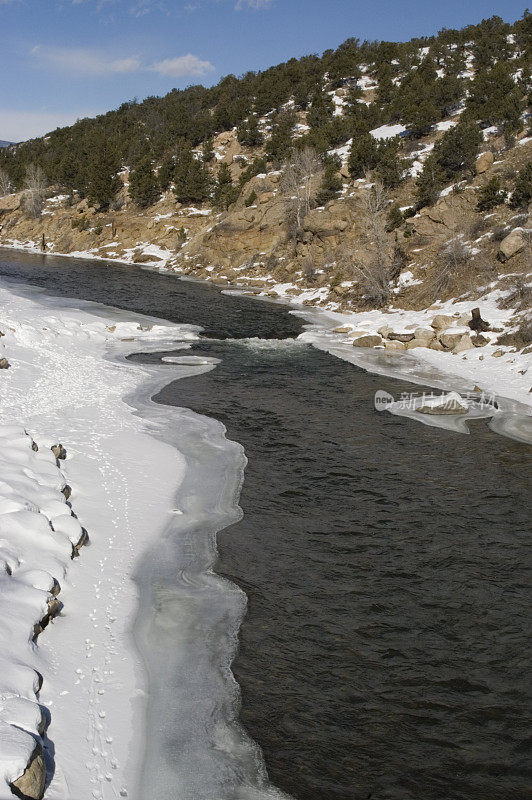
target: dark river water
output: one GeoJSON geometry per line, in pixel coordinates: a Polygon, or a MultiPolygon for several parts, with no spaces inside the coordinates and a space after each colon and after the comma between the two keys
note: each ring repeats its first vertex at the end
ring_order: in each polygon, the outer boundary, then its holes
{"type": "MultiPolygon", "coordinates": [[[[301,324],[280,306],[222,295],[215,289],[132,268],[0,253],[0,274],[19,278],[55,293],[98,301],[175,321],[201,324],[214,338],[195,343],[192,352],[222,359],[214,371],[168,384],[155,399],[161,403],[186,407],[224,422],[229,437],[243,444],[248,460],[241,497],[244,519],[218,534],[219,560],[216,570],[242,587],[248,596],[248,611],[240,632],[240,647],[233,669],[242,690],[241,722],[262,748],[271,781],[298,800],[520,800],[532,797],[530,685],[530,447],[493,434],[483,420],[473,424],[470,437],[373,410],[374,391],[420,391],[406,382],[369,375],[358,368],[286,337],[297,335],[301,324]]],[[[152,354],[137,359],[152,362],[162,355],[152,354]]]]}

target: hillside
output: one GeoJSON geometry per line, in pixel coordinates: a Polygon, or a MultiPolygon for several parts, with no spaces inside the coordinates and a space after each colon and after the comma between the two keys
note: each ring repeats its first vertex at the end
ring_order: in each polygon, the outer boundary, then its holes
{"type": "Polygon", "coordinates": [[[10,146],[14,143],[8,141],[2,140],[0,140],[0,148],[5,148],[10,146]]]}
{"type": "MultiPolygon", "coordinates": [[[[455,302],[498,308],[496,330],[462,343],[464,350],[490,345],[493,353],[524,350],[532,343],[532,323],[529,316],[531,247],[529,205],[532,200],[532,142],[529,106],[532,18],[528,12],[512,26],[495,17],[459,31],[445,30],[435,37],[403,43],[347,41],[335,51],[290,61],[261,73],[226,77],[214,88],[195,87],[146,100],[0,152],[0,244],[148,264],[224,284],[246,286],[254,293],[290,298],[330,310],[363,312],[375,308],[386,314],[391,307],[419,313],[455,302]]],[[[405,349],[379,336],[379,344],[391,350],[405,349]]],[[[439,339],[422,346],[452,351],[439,339]]]]}

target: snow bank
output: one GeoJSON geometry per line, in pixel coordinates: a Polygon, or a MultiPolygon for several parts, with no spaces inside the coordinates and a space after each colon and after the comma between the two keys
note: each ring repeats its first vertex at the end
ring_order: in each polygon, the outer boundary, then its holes
{"type": "Polygon", "coordinates": [[[48,800],[108,800],[131,794],[142,761],[146,688],[145,668],[131,637],[139,593],[131,574],[142,552],[160,538],[174,507],[174,494],[184,475],[184,459],[174,447],[152,437],[148,423],[135,414],[131,399],[147,386],[155,391],[180,371],[199,367],[158,366],[159,372],[123,361],[129,351],[184,346],[199,335],[193,326],[178,326],[87,303],[57,299],[18,286],[10,290],[2,281],[0,291],[0,357],[7,357],[11,367],[0,371],[0,800],[13,797],[7,783],[21,776],[41,737],[46,757],[54,760],[54,773],[45,795],[48,800]],[[34,624],[45,618],[56,580],[61,587],[62,614],[34,643],[34,624]],[[84,548],[79,559],[71,561],[72,545],[79,537],[82,525],[90,533],[92,547],[84,548]],[[61,440],[69,455],[59,471],[49,445],[61,440]],[[64,494],[65,480],[72,489],[72,501],[79,521],[72,516],[64,494]],[[40,707],[47,709],[52,720],[44,736],[40,707]],[[37,453],[31,449],[32,438],[40,445],[37,453]]]}
{"type": "MultiPolygon", "coordinates": [[[[13,798],[9,785],[22,777],[37,746],[42,749],[41,735],[44,731],[44,718],[38,700],[41,679],[36,667],[34,640],[57,606],[55,599],[71,558],[72,548],[82,537],[81,525],[72,514],[64,493],[66,482],[50,449],[34,450],[35,444],[23,429],[15,425],[0,425],[0,641],[2,645],[0,652],[0,798],[13,798]],[[65,518],[70,524],[60,525],[65,518]]],[[[42,762],[40,779],[44,780],[44,762],[42,762]]]]}

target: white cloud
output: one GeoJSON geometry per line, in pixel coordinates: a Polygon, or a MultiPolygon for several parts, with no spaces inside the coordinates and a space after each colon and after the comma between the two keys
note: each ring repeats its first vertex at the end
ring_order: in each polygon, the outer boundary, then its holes
{"type": "Polygon", "coordinates": [[[63,70],[70,74],[90,76],[98,76],[115,73],[124,74],[138,71],[141,67],[141,60],[135,56],[130,56],[120,59],[112,60],[102,53],[82,48],[68,48],[37,46],[31,50],[31,54],[53,68],[63,70]]]}
{"type": "Polygon", "coordinates": [[[92,111],[78,112],[55,112],[21,111],[0,108],[0,139],[15,142],[37,137],[49,132],[56,128],[73,124],[78,119],[88,116],[95,116],[96,112],[92,111]]]}
{"type": "Polygon", "coordinates": [[[237,0],[235,7],[236,10],[241,10],[244,8],[250,8],[256,10],[269,7],[271,4],[272,0],[237,0]]]}
{"type": "Polygon", "coordinates": [[[188,76],[195,77],[200,77],[204,75],[208,72],[214,70],[214,66],[208,61],[201,60],[196,56],[190,53],[183,56],[168,59],[152,64],[149,69],[163,75],[175,78],[179,78],[188,76]]]}

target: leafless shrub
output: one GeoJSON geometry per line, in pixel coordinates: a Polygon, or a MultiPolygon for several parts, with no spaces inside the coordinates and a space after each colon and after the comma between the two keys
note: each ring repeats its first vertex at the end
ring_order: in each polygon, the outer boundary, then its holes
{"type": "Polygon", "coordinates": [[[304,257],[302,264],[302,270],[303,276],[306,282],[310,284],[314,282],[316,275],[316,269],[314,259],[309,255],[304,257]]]}
{"type": "Polygon", "coordinates": [[[511,231],[511,226],[506,226],[498,225],[493,228],[492,234],[491,238],[493,242],[498,243],[502,241],[511,231]]]}
{"type": "Polygon", "coordinates": [[[47,183],[43,170],[38,165],[30,164],[27,169],[24,184],[23,210],[28,217],[35,218],[40,217],[42,211],[47,183]]]}
{"type": "Polygon", "coordinates": [[[0,197],[6,196],[12,192],[12,185],[9,177],[6,171],[0,168],[0,197]]]}
{"type": "Polygon", "coordinates": [[[532,342],[532,316],[528,315],[522,319],[517,330],[511,333],[507,333],[503,334],[497,339],[497,343],[502,345],[515,347],[518,349],[529,346],[532,342]]]}
{"type": "Polygon", "coordinates": [[[468,262],[471,256],[469,248],[465,244],[458,236],[447,241],[442,247],[439,252],[432,271],[431,289],[433,296],[438,297],[448,292],[451,286],[456,279],[458,271],[468,262]]]}
{"type": "Polygon", "coordinates": [[[368,243],[369,260],[365,262],[356,258],[346,248],[340,248],[336,254],[337,274],[344,280],[347,276],[356,282],[358,293],[363,304],[369,307],[381,307],[389,303],[391,296],[391,283],[395,274],[400,267],[401,254],[392,249],[387,231],[387,208],[389,204],[388,195],[381,182],[377,181],[362,195],[360,206],[360,216],[368,243]]]}
{"type": "Polygon", "coordinates": [[[497,303],[501,309],[507,309],[526,310],[532,307],[532,286],[526,282],[524,276],[518,276],[515,280],[508,294],[497,303]]]}
{"type": "Polygon", "coordinates": [[[473,223],[470,229],[469,234],[471,239],[476,239],[483,233],[489,230],[491,226],[491,222],[489,218],[482,217],[473,223]]]}
{"type": "Polygon", "coordinates": [[[313,148],[306,147],[300,151],[296,151],[284,166],[280,185],[282,193],[288,198],[287,211],[289,216],[294,217],[297,228],[301,227],[302,220],[310,210],[313,197],[313,179],[322,169],[321,159],[313,148]]]}

